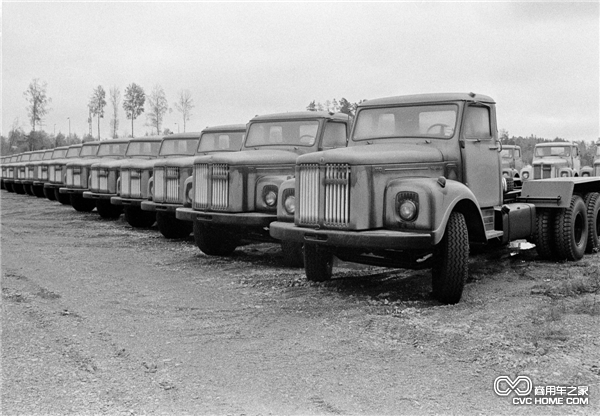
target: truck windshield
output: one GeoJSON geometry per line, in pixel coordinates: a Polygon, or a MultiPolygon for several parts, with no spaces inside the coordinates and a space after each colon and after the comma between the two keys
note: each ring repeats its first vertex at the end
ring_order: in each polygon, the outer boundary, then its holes
{"type": "Polygon", "coordinates": [[[82,146],[79,156],[83,157],[86,156],[91,156],[96,155],[96,154],[98,150],[98,145],[91,145],[87,146],[82,146]]]}
{"type": "Polygon", "coordinates": [[[183,155],[194,155],[196,151],[198,144],[199,138],[195,138],[193,139],[176,139],[168,140],[170,139],[163,140],[161,146],[159,154],[160,156],[183,155]]]}
{"type": "Polygon", "coordinates": [[[69,158],[75,157],[79,156],[79,155],[81,151],[81,147],[76,147],[74,148],[69,148],[66,157],[69,158]]]}
{"type": "Polygon", "coordinates": [[[48,151],[46,152],[45,152],[43,156],[43,160],[47,160],[52,159],[53,151],[48,151]]]}
{"type": "Polygon", "coordinates": [[[501,157],[503,158],[507,158],[512,159],[513,155],[514,149],[502,149],[501,153],[501,157]]]}
{"type": "Polygon", "coordinates": [[[457,105],[451,104],[444,105],[425,105],[382,108],[369,108],[359,111],[353,135],[353,140],[358,141],[384,138],[436,138],[447,139],[453,136],[455,131],[458,109],[457,105]]]}
{"type": "Polygon", "coordinates": [[[32,154],[30,159],[31,161],[42,160],[43,156],[43,153],[35,153],[33,154],[32,154]]]}
{"type": "Polygon", "coordinates": [[[548,146],[546,147],[537,147],[535,150],[535,157],[561,156],[570,156],[570,146],[548,146]]]}
{"type": "Polygon", "coordinates": [[[101,144],[98,150],[97,156],[115,156],[124,155],[128,145],[128,143],[112,143],[106,142],[101,144]]]}
{"type": "Polygon", "coordinates": [[[149,141],[145,142],[130,142],[125,154],[128,156],[157,156],[159,151],[161,142],[159,141],[149,141]]]}
{"type": "Polygon", "coordinates": [[[54,150],[54,151],[52,154],[52,159],[56,159],[63,158],[66,156],[67,156],[67,149],[62,149],[58,150],[54,150]]]}
{"type": "Polygon", "coordinates": [[[244,147],[275,146],[302,146],[309,147],[314,145],[317,135],[319,127],[319,120],[299,120],[297,121],[256,122],[251,124],[248,132],[248,136],[244,147]]]}
{"type": "Polygon", "coordinates": [[[217,132],[215,133],[206,133],[201,136],[200,143],[198,149],[198,153],[204,152],[225,151],[237,151],[241,149],[244,137],[245,137],[245,132],[217,132]]]}

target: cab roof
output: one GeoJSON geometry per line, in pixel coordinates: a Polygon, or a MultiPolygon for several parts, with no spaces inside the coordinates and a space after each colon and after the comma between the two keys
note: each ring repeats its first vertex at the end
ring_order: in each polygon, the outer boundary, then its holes
{"type": "Polygon", "coordinates": [[[303,111],[299,112],[295,112],[281,113],[257,116],[251,119],[250,122],[261,121],[275,121],[290,120],[313,119],[322,118],[340,120],[346,121],[350,118],[347,114],[341,113],[331,113],[323,111],[303,111]]]}
{"type": "Polygon", "coordinates": [[[206,127],[206,128],[202,130],[202,133],[218,132],[227,131],[245,131],[246,129],[246,125],[244,124],[232,124],[228,125],[223,125],[206,127]]]}
{"type": "Polygon", "coordinates": [[[184,139],[197,138],[201,137],[199,132],[185,132],[183,133],[176,133],[163,136],[162,136],[165,140],[180,139],[184,139]]]}
{"type": "Polygon", "coordinates": [[[485,95],[472,93],[429,93],[425,94],[421,94],[398,96],[382,98],[367,100],[359,104],[358,107],[386,106],[393,105],[428,103],[430,103],[464,101],[471,102],[483,102],[489,104],[495,104],[494,100],[490,97],[485,95]]]}
{"type": "MultiPolygon", "coordinates": [[[[165,136],[163,135],[156,135],[152,136],[146,136],[131,138],[126,141],[133,142],[143,142],[154,141],[158,142],[162,141],[165,136]]],[[[112,139],[115,140],[117,139],[112,139]]]]}
{"type": "Polygon", "coordinates": [[[563,146],[576,146],[576,144],[569,142],[545,142],[543,143],[539,143],[534,146],[539,147],[544,147],[563,146]]]}

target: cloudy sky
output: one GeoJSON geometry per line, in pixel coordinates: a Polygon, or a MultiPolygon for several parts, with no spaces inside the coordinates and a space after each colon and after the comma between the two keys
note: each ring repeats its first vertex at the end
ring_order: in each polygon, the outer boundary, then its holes
{"type": "MultiPolygon", "coordinates": [[[[352,102],[364,99],[427,92],[477,92],[492,96],[497,102],[499,127],[514,135],[593,140],[599,137],[600,18],[598,1],[571,3],[476,2],[384,3],[361,2],[293,3],[100,2],[82,3],[52,2],[35,3],[2,1],[2,134],[6,135],[15,122],[30,131],[23,92],[34,77],[46,82],[52,109],[45,119],[45,131],[68,133],[70,116],[72,132],[81,136],[88,131],[87,106],[94,87],[119,87],[122,93],[134,81],[149,93],[157,83],[164,89],[172,108],[180,89],[190,89],[195,105],[187,131],[197,131],[209,125],[244,123],[257,114],[304,110],[309,102],[345,98],[352,102]]],[[[182,130],[181,114],[174,109],[166,118],[164,127],[182,130]]],[[[102,137],[108,137],[111,111],[107,105],[101,124],[102,137]]],[[[132,125],[120,108],[120,134],[130,134],[132,125]]],[[[135,122],[135,135],[150,130],[144,113],[135,122]]]]}

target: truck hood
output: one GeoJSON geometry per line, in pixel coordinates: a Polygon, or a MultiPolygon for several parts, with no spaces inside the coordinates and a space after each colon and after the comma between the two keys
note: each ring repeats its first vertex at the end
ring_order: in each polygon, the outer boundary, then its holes
{"type": "Polygon", "coordinates": [[[95,163],[93,163],[92,167],[96,168],[113,169],[117,169],[119,168],[124,164],[131,160],[129,159],[118,159],[116,160],[112,159],[110,160],[104,160],[98,161],[95,163]]]}
{"type": "Polygon", "coordinates": [[[249,150],[237,152],[217,153],[212,155],[200,156],[195,158],[194,163],[221,163],[231,165],[272,165],[295,164],[299,154],[292,151],[282,150],[266,149],[264,150],[249,150]]]}
{"type": "Polygon", "coordinates": [[[381,144],[349,147],[317,152],[300,156],[297,161],[298,164],[303,163],[340,163],[352,165],[392,164],[407,163],[432,163],[445,161],[443,155],[439,149],[425,145],[419,145],[409,144],[401,145],[395,144],[381,144]]]}
{"type": "Polygon", "coordinates": [[[534,166],[543,164],[544,165],[566,165],[568,164],[568,160],[558,157],[546,157],[546,158],[535,160],[532,163],[534,166]]]}
{"type": "Polygon", "coordinates": [[[154,165],[160,160],[165,160],[163,159],[142,160],[138,159],[126,159],[120,166],[121,168],[136,169],[144,170],[149,169],[153,169],[154,165]]]}
{"type": "Polygon", "coordinates": [[[187,167],[192,168],[194,161],[198,156],[190,156],[188,157],[182,157],[166,159],[161,159],[155,162],[154,166],[155,168],[160,167],[165,167],[167,166],[172,167],[187,167]]]}

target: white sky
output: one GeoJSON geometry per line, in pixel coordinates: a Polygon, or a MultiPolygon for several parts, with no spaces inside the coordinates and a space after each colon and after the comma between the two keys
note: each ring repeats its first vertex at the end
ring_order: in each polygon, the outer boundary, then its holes
{"type": "MultiPolygon", "coordinates": [[[[497,102],[499,127],[514,135],[593,140],[599,137],[600,17],[599,2],[518,3],[514,2],[424,3],[221,3],[172,2],[14,3],[2,2],[2,133],[6,135],[17,117],[25,130],[30,131],[23,92],[34,77],[47,82],[52,109],[45,119],[45,131],[68,133],[68,116],[71,120],[71,131],[81,136],[88,131],[87,104],[94,88],[101,84],[107,92],[111,86],[119,86],[122,97],[126,86],[135,81],[149,94],[156,83],[162,86],[172,107],[180,89],[190,89],[195,105],[186,131],[198,131],[209,125],[244,123],[257,114],[304,110],[309,102],[345,97],[348,101],[425,92],[476,92],[492,96],[497,102]]],[[[166,116],[164,127],[183,131],[180,112],[174,111],[166,116]]],[[[144,112],[135,122],[135,135],[150,131],[144,112]]],[[[111,109],[107,104],[101,124],[102,137],[108,137],[111,109]]],[[[120,134],[130,133],[131,124],[120,107],[120,134]]],[[[97,123],[94,119],[93,134],[97,136],[97,123]]]]}

